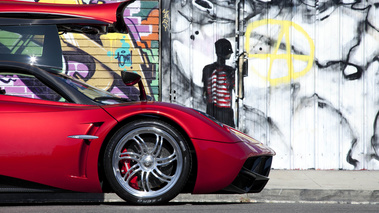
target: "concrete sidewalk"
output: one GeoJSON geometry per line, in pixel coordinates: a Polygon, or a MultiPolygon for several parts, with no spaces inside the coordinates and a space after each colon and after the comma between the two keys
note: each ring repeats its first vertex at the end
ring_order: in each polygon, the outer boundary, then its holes
{"type": "Polygon", "coordinates": [[[190,195],[180,195],[173,201],[179,201],[186,202],[186,200],[191,200],[194,202],[204,200],[210,202],[214,201],[235,202],[312,202],[335,203],[379,204],[379,171],[338,171],[330,170],[326,171],[316,170],[272,170],[270,176],[270,180],[263,191],[261,193],[241,195],[190,195]]]}
{"type": "Polygon", "coordinates": [[[270,174],[270,180],[265,188],[270,189],[299,189],[322,190],[379,190],[379,171],[369,171],[365,170],[359,171],[331,170],[272,170],[270,174]]]}
{"type": "MultiPolygon", "coordinates": [[[[329,171],[307,170],[272,170],[270,176],[270,181],[261,193],[253,194],[231,195],[214,194],[208,195],[200,195],[182,194],[176,197],[172,202],[196,203],[199,202],[287,202],[307,202],[328,203],[379,204],[379,171],[329,171]]],[[[90,203],[125,202],[116,195],[112,193],[106,194],[66,193],[6,193],[0,194],[0,204],[37,203],[90,203]]]]}

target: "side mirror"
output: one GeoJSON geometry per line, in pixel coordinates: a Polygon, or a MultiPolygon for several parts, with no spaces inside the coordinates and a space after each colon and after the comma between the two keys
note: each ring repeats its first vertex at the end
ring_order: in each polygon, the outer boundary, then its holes
{"type": "Polygon", "coordinates": [[[121,74],[122,79],[124,83],[128,86],[132,86],[139,82],[140,80],[141,82],[141,76],[139,74],[132,72],[130,72],[122,71],[121,74]]]}
{"type": "Polygon", "coordinates": [[[142,101],[146,101],[147,99],[146,91],[145,90],[144,86],[142,82],[141,76],[138,74],[131,72],[122,71],[121,74],[122,79],[126,86],[132,86],[138,83],[139,88],[140,92],[140,100],[142,101]]]}

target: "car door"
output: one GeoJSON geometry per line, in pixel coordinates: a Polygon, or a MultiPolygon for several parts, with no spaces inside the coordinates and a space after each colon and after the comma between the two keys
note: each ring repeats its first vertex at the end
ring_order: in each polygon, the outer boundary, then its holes
{"type": "Polygon", "coordinates": [[[110,125],[111,126],[115,125],[116,121],[98,106],[81,105],[77,104],[9,95],[0,95],[0,116],[1,120],[0,125],[0,175],[8,176],[66,189],[87,191],[89,190],[98,191],[101,189],[89,189],[91,184],[87,184],[86,180],[94,182],[98,182],[97,171],[97,152],[95,157],[89,157],[90,148],[94,146],[98,148],[105,136],[106,131],[101,130],[101,127],[110,125]],[[87,165],[91,163],[96,168],[89,171],[87,165]],[[87,162],[91,160],[96,162],[87,162]]]}

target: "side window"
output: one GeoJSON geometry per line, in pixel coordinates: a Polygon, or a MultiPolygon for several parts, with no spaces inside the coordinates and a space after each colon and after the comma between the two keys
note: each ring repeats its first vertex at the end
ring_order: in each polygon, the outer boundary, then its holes
{"type": "Polygon", "coordinates": [[[30,56],[41,57],[43,52],[43,46],[42,46],[44,39],[44,35],[22,35],[18,33],[4,30],[0,28],[0,51],[2,54],[15,55],[26,55],[30,56]]]}
{"type": "Polygon", "coordinates": [[[52,101],[67,102],[65,99],[49,87],[44,84],[34,76],[30,75],[15,73],[0,73],[0,95],[7,95],[24,97],[36,99],[47,100],[52,101]]]}
{"type": "Polygon", "coordinates": [[[62,51],[58,31],[56,25],[34,25],[28,26],[22,25],[20,26],[0,26],[0,57],[2,60],[6,60],[22,62],[28,64],[32,64],[44,66],[62,67],[62,51]]]}

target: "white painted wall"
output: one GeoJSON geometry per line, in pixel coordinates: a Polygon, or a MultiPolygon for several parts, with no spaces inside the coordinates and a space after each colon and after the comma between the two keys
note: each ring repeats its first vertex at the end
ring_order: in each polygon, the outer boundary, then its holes
{"type": "MultiPolygon", "coordinates": [[[[245,98],[241,101],[239,128],[274,148],[277,153],[273,163],[273,168],[282,169],[364,169],[375,170],[379,169],[379,141],[376,120],[379,110],[379,7],[375,1],[368,1],[361,3],[349,0],[338,3],[331,1],[272,1],[246,0],[244,14],[245,19],[244,50],[249,53],[249,76],[245,78],[245,98]]],[[[170,11],[171,29],[161,35],[170,35],[170,45],[162,44],[162,48],[168,48],[170,55],[163,60],[169,60],[170,68],[170,77],[164,75],[162,99],[203,110],[205,109],[201,95],[202,85],[201,78],[203,66],[215,61],[214,42],[220,38],[227,38],[233,43],[235,39],[235,1],[206,1],[211,7],[201,10],[195,1],[172,1],[170,7],[162,8],[170,11]],[[174,99],[170,95],[175,90],[174,99]]],[[[227,62],[235,67],[233,58],[227,62]]]]}

